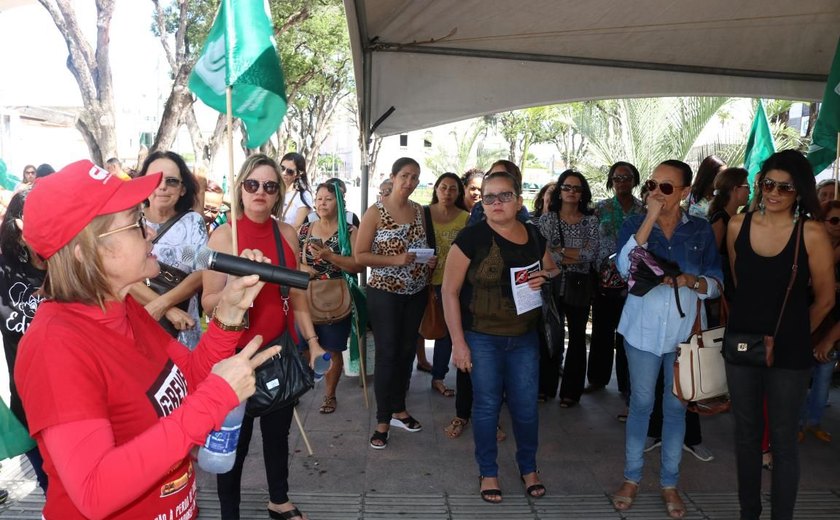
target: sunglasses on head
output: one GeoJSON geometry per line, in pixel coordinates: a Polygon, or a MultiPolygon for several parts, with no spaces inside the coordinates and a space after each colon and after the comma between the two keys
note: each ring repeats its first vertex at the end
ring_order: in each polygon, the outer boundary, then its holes
{"type": "Polygon", "coordinates": [[[497,202],[504,203],[511,202],[516,196],[514,192],[509,191],[496,194],[487,194],[482,196],[482,201],[481,201],[483,205],[492,205],[497,202]]]}
{"type": "Polygon", "coordinates": [[[583,191],[583,187],[579,185],[562,184],[561,186],[560,184],[560,190],[563,191],[568,192],[572,192],[578,194],[582,193],[583,191]]]}
{"type": "Polygon", "coordinates": [[[275,181],[266,181],[261,183],[254,179],[247,179],[242,182],[243,189],[248,193],[253,194],[257,192],[261,185],[266,194],[272,195],[278,192],[280,184],[275,181]]]}
{"type": "Polygon", "coordinates": [[[767,193],[771,193],[774,189],[778,188],[779,194],[792,194],[796,192],[796,188],[793,183],[785,182],[778,182],[771,179],[766,178],[761,181],[761,187],[763,192],[767,193]]]}
{"type": "Polygon", "coordinates": [[[840,224],[840,217],[833,217],[824,219],[824,222],[826,222],[832,225],[836,225],[840,224]]]}
{"type": "Polygon", "coordinates": [[[676,186],[671,183],[667,182],[662,182],[660,183],[653,179],[649,179],[644,183],[644,187],[651,193],[658,188],[661,193],[666,196],[670,195],[674,193],[675,189],[683,187],[681,186],[676,186]]]}
{"type": "Polygon", "coordinates": [[[282,175],[287,176],[293,176],[298,174],[296,173],[298,173],[296,169],[288,168],[282,168],[282,175]]]}

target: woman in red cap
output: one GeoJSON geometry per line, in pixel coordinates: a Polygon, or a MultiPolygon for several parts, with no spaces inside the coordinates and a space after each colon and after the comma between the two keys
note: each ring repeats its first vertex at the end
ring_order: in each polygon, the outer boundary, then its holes
{"type": "MultiPolygon", "coordinates": [[[[125,182],[88,161],[79,161],[36,183],[28,197],[23,214],[24,240],[47,264],[47,273],[43,289],[46,297],[20,344],[15,376],[31,431],[41,450],[50,483],[43,515],[46,520],[96,518],[119,519],[185,519],[197,517],[195,476],[190,451],[204,442],[208,432],[220,428],[227,413],[254,392],[254,368],[278,352],[277,348],[267,349],[251,358],[262,340],[258,335],[240,354],[232,355],[241,335],[243,315],[262,287],[256,275],[231,279],[222,293],[209,328],[193,353],[168,335],[128,292],[133,283],[156,275],[159,269],[140,205],[160,182],[160,173],[125,182]]],[[[262,252],[247,250],[242,256],[263,262],[262,252]]]]}

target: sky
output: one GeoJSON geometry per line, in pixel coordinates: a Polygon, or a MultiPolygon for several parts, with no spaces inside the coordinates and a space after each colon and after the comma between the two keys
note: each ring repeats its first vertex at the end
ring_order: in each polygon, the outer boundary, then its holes
{"type": "MultiPolygon", "coordinates": [[[[62,37],[46,10],[34,0],[21,7],[5,9],[11,2],[0,0],[0,67],[4,81],[0,82],[0,105],[79,105],[81,100],[75,80],[66,66],[67,48],[62,37]]],[[[117,0],[110,31],[111,39],[110,51],[116,102],[129,102],[141,95],[158,96],[159,81],[149,81],[159,76],[159,64],[164,64],[162,47],[150,30],[153,6],[150,0],[117,0]]],[[[95,34],[95,6],[93,0],[78,0],[73,2],[84,31],[92,39],[95,34]]]]}

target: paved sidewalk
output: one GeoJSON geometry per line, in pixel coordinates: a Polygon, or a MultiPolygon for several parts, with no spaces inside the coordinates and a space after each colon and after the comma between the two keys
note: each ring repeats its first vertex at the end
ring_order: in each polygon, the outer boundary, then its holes
{"type": "MultiPolygon", "coordinates": [[[[320,385],[304,397],[298,409],[315,453],[310,457],[294,423],[291,437],[290,480],[292,499],[312,519],[489,519],[499,518],[546,519],[667,519],[658,492],[658,448],[646,455],[645,475],[639,500],[624,516],[613,510],[607,497],[622,481],[624,426],[615,416],[624,409],[614,384],[597,394],[584,395],[579,407],[561,410],[556,400],[540,405],[540,449],[537,460],[549,495],[539,501],[526,498],[515,467],[515,447],[505,410],[502,423],[510,437],[499,446],[500,481],[505,494],[503,505],[489,505],[480,501],[470,426],[461,438],[450,441],[442,430],[454,414],[454,400],[430,391],[430,375],[415,371],[407,401],[410,413],[425,426],[418,434],[393,429],[387,450],[371,450],[367,444],[375,422],[371,380],[370,391],[371,410],[366,410],[358,378],[343,378],[338,391],[338,410],[332,415],[318,414],[323,390],[320,385]]],[[[738,519],[731,415],[702,418],[704,444],[716,455],[713,461],[703,463],[684,451],[680,482],[689,510],[688,519],[738,519]]],[[[840,519],[840,438],[826,446],[810,435],[801,446],[802,476],[796,517],[801,520],[840,519]]],[[[39,519],[43,496],[34,483],[31,467],[18,461],[5,461],[0,474],[0,486],[10,489],[10,503],[0,507],[0,519],[39,519]]],[[[261,436],[255,432],[243,477],[243,518],[264,519],[267,494],[261,458],[261,436]]],[[[199,472],[201,519],[219,518],[213,477],[199,472]]],[[[840,390],[834,387],[824,421],[825,429],[840,436],[840,390]]],[[[765,472],[764,489],[769,492],[770,472],[765,472]]],[[[454,372],[447,375],[447,384],[454,386],[454,372]]],[[[770,517],[767,503],[764,518],[770,517]]]]}

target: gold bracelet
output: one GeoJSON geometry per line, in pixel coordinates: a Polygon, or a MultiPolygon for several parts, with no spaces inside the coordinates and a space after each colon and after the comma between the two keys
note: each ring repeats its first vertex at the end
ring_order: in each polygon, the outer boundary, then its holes
{"type": "Polygon", "coordinates": [[[243,319],[239,324],[233,325],[227,324],[223,322],[216,316],[216,312],[218,307],[216,307],[213,312],[211,321],[219,328],[224,331],[241,331],[245,329],[245,320],[243,319]]]}

